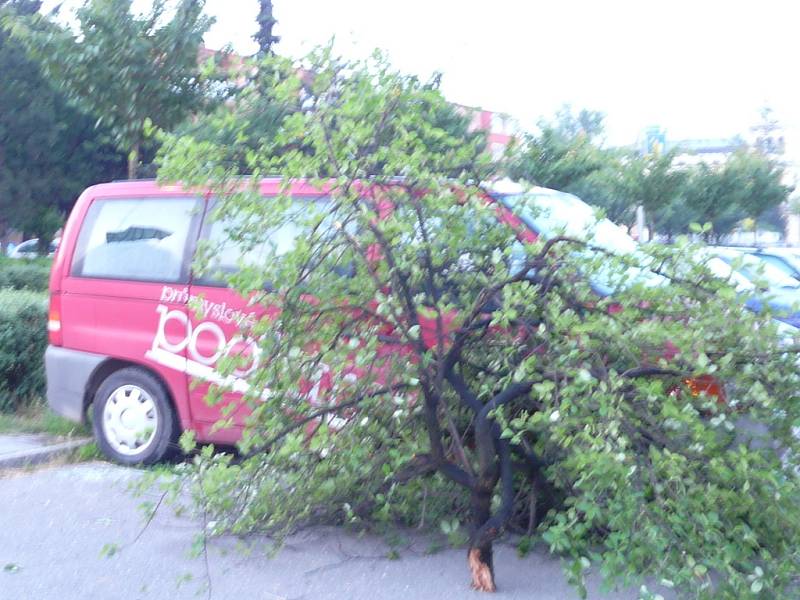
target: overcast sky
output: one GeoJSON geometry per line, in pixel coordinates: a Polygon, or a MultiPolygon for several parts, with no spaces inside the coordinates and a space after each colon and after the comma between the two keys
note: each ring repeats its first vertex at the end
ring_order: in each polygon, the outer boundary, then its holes
{"type": "MultiPolygon", "coordinates": [[[[606,112],[609,142],[630,143],[648,125],[661,125],[670,138],[726,137],[745,132],[758,120],[759,108],[768,103],[789,129],[800,129],[800,4],[792,1],[634,0],[491,0],[408,0],[389,2],[378,0],[274,0],[277,33],[283,38],[277,51],[294,57],[334,36],[341,53],[361,57],[377,47],[385,49],[398,69],[422,75],[441,70],[445,94],[455,102],[511,113],[527,126],[565,103],[606,112]]],[[[250,37],[255,30],[256,0],[207,0],[208,11],[218,18],[206,41],[213,48],[232,43],[237,51],[248,53],[256,49],[250,37]]]]}
{"type": "MultiPolygon", "coordinates": [[[[670,139],[744,135],[757,120],[760,107],[769,104],[789,131],[800,131],[800,4],[790,0],[717,1],[713,0],[548,0],[401,0],[274,0],[280,53],[297,57],[334,36],[341,54],[362,58],[376,48],[386,49],[396,68],[423,76],[442,71],[444,93],[455,102],[512,114],[525,126],[531,126],[542,116],[551,114],[563,103],[603,111],[607,116],[608,141],[613,144],[631,144],[647,125],[661,125],[670,139]]],[[[205,41],[216,49],[230,43],[238,53],[253,53],[257,0],[207,0],[207,11],[218,19],[205,41]]]]}

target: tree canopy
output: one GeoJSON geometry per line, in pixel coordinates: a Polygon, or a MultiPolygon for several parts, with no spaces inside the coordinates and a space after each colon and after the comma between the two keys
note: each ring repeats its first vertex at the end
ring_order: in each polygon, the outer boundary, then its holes
{"type": "Polygon", "coordinates": [[[750,149],[744,144],[721,164],[713,164],[702,161],[692,164],[679,163],[680,149],[642,154],[631,149],[609,149],[600,144],[603,129],[602,114],[584,110],[576,113],[568,106],[561,109],[551,121],[541,120],[537,133],[524,134],[520,145],[507,160],[507,173],[514,179],[573,193],[605,211],[613,221],[628,224],[633,222],[635,206],[643,206],[651,232],[670,240],[682,233],[688,233],[692,222],[712,223],[712,229],[706,235],[719,239],[741,225],[745,219],[755,223],[767,222],[774,227],[776,207],[786,202],[793,188],[784,184],[784,168],[774,157],[762,151],[764,137],[772,134],[775,126],[766,113],[756,146],[750,149]]]}
{"type": "Polygon", "coordinates": [[[170,13],[164,0],[156,0],[147,14],[138,15],[132,12],[132,0],[87,0],[75,13],[77,23],[75,31],[44,22],[44,17],[18,20],[13,29],[40,63],[46,77],[56,83],[80,109],[95,116],[97,124],[107,126],[120,150],[129,156],[129,177],[135,177],[147,121],[167,130],[173,128],[202,106],[207,97],[205,83],[201,76],[198,54],[204,34],[213,21],[203,14],[204,0],[180,0],[170,13]]]}
{"type": "Polygon", "coordinates": [[[746,217],[755,222],[787,200],[793,188],[783,184],[783,169],[775,162],[756,151],[741,149],[721,165],[714,166],[701,163],[690,172],[685,192],[684,209],[693,221],[712,224],[712,229],[707,236],[719,239],[721,235],[730,231],[746,217]]]}
{"type": "Polygon", "coordinates": [[[520,151],[511,158],[508,166],[509,176],[517,180],[521,179],[545,187],[567,191],[593,173],[602,169],[610,158],[610,153],[600,148],[594,141],[602,132],[602,113],[584,110],[575,115],[569,106],[564,106],[552,121],[540,120],[538,134],[529,133],[523,136],[520,151]]]}
{"type": "MultiPolygon", "coordinates": [[[[61,225],[66,213],[83,188],[98,181],[124,176],[124,157],[117,152],[107,127],[95,127],[95,119],[71,105],[64,93],[49,82],[37,63],[29,58],[23,45],[0,28],[0,70],[3,74],[3,83],[0,87],[0,212],[4,216],[2,225],[48,241],[61,225]]],[[[0,5],[0,17],[30,16],[39,9],[39,2],[2,1],[0,5]]]]}
{"type": "Polygon", "coordinates": [[[259,28],[253,39],[259,44],[259,54],[266,55],[272,53],[272,45],[280,41],[280,37],[273,34],[273,28],[277,22],[273,15],[273,7],[272,0],[259,0],[259,10],[257,20],[259,28]]]}

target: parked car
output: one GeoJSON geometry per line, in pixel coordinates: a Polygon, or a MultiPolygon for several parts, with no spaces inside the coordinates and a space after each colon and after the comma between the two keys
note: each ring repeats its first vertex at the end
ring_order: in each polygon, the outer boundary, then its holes
{"type": "Polygon", "coordinates": [[[739,291],[748,309],[759,312],[768,306],[775,312],[776,319],[793,327],[800,327],[800,282],[789,275],[785,271],[749,252],[723,247],[710,247],[706,250],[709,256],[719,259],[724,264],[716,263],[709,265],[719,277],[729,278],[739,291]]]}
{"type": "MultiPolygon", "coordinates": [[[[33,238],[22,242],[9,253],[9,258],[18,259],[32,259],[41,256],[38,238],[33,238]]],[[[48,251],[47,256],[54,256],[55,253],[60,243],[60,238],[54,238],[48,246],[48,251]]]]}

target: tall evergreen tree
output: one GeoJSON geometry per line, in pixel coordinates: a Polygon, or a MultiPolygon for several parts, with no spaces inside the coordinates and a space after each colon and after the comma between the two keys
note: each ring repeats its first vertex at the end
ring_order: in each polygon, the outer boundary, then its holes
{"type": "Polygon", "coordinates": [[[259,0],[259,12],[257,18],[259,26],[258,32],[252,37],[259,45],[259,55],[264,56],[271,54],[273,51],[271,47],[281,39],[273,34],[273,28],[277,22],[273,15],[273,5],[272,0],[259,0]]]}

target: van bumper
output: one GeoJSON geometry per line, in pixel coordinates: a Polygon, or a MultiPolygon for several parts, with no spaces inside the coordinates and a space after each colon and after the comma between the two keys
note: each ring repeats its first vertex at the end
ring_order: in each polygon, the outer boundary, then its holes
{"type": "Polygon", "coordinates": [[[47,384],[47,398],[48,404],[53,411],[69,420],[80,422],[84,422],[84,401],[87,387],[91,377],[95,370],[107,357],[101,355],[49,345],[45,353],[45,365],[47,384]]]}

